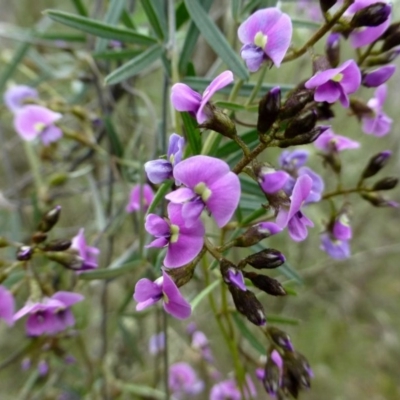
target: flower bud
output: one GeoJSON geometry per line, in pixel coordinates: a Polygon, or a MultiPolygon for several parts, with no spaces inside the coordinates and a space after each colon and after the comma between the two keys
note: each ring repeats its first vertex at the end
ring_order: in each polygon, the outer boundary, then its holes
{"type": "Polygon", "coordinates": [[[388,150],[387,150],[380,153],[379,153],[372,157],[362,173],[361,176],[362,179],[365,179],[375,175],[376,174],[386,165],[389,160],[392,153],[388,150]]]}
{"type": "Polygon", "coordinates": [[[323,13],[325,13],[336,4],[337,0],[319,0],[320,6],[323,13]]]}
{"type": "Polygon", "coordinates": [[[306,358],[301,354],[297,352],[291,352],[286,354],[285,355],[284,362],[288,373],[293,377],[300,387],[306,388],[310,388],[311,384],[310,380],[314,375],[312,370],[306,358]]]}
{"type": "Polygon", "coordinates": [[[270,295],[275,296],[283,296],[287,294],[285,290],[281,284],[277,280],[265,275],[258,274],[256,273],[243,271],[244,277],[248,279],[252,282],[254,286],[270,295]]]}
{"type": "Polygon", "coordinates": [[[326,44],[325,49],[325,50],[327,58],[332,68],[336,68],[339,65],[340,61],[340,34],[336,32],[333,32],[329,34],[326,44]]]}
{"type": "Polygon", "coordinates": [[[354,114],[360,121],[362,117],[370,115],[371,117],[373,114],[373,110],[365,103],[361,100],[359,99],[354,98],[350,99],[350,108],[354,114]]]}
{"type": "Polygon", "coordinates": [[[382,24],[387,20],[390,15],[391,11],[391,7],[389,4],[382,2],[378,2],[357,11],[350,22],[350,26],[353,28],[366,27],[374,27],[378,26],[382,24]]]}
{"type": "Polygon", "coordinates": [[[44,242],[47,238],[47,234],[43,232],[39,231],[40,232],[35,232],[31,238],[33,243],[38,244],[44,242]]]}
{"type": "Polygon", "coordinates": [[[381,52],[386,52],[386,51],[398,46],[399,44],[400,46],[400,30],[392,33],[391,35],[387,36],[383,43],[381,50],[381,52]]]}
{"type": "Polygon", "coordinates": [[[44,249],[44,251],[64,251],[69,249],[71,245],[71,240],[65,239],[55,239],[57,240],[53,240],[45,244],[44,249]]]}
{"type": "Polygon", "coordinates": [[[220,261],[220,269],[224,282],[228,285],[234,285],[239,289],[243,291],[247,291],[242,273],[235,264],[224,258],[220,261]]]}
{"type": "Polygon", "coordinates": [[[266,391],[270,396],[275,397],[277,394],[282,382],[283,361],[282,358],[277,350],[273,350],[267,360],[265,367],[263,380],[263,384],[266,391]]]}
{"type": "Polygon", "coordinates": [[[391,78],[394,73],[396,69],[396,65],[387,65],[382,67],[381,67],[369,72],[364,72],[362,78],[362,84],[367,87],[377,87],[381,85],[391,78]]]}
{"type": "Polygon", "coordinates": [[[39,223],[37,230],[43,232],[47,232],[49,231],[55,226],[58,221],[60,214],[61,210],[61,206],[58,205],[49,211],[45,214],[44,215],[39,223]]]}
{"type": "Polygon", "coordinates": [[[296,91],[292,94],[288,98],[281,109],[279,116],[282,119],[286,119],[292,117],[302,110],[306,105],[308,103],[312,101],[314,96],[312,90],[305,89],[301,89],[296,91]]]}
{"type": "Polygon", "coordinates": [[[286,351],[294,351],[294,348],[290,338],[288,334],[285,332],[275,327],[272,326],[267,328],[268,333],[275,344],[280,347],[286,351]]]}
{"type": "Polygon", "coordinates": [[[264,249],[264,250],[246,257],[245,262],[250,265],[254,268],[259,269],[273,269],[278,267],[282,265],[286,260],[284,256],[280,251],[273,249],[264,249]]]}
{"type": "Polygon", "coordinates": [[[362,193],[361,196],[364,199],[374,206],[377,207],[391,207],[396,208],[400,206],[397,202],[389,200],[380,195],[379,193],[375,192],[371,192],[369,193],[362,193]]]}
{"type": "Polygon", "coordinates": [[[379,56],[373,57],[368,57],[366,61],[366,65],[369,67],[377,66],[378,65],[387,64],[393,61],[397,58],[400,53],[400,49],[399,48],[395,48],[395,49],[388,51],[387,51],[379,56]]]}
{"type": "Polygon", "coordinates": [[[172,278],[177,286],[178,287],[180,287],[184,285],[191,280],[194,274],[195,267],[198,263],[192,262],[189,264],[181,267],[168,269],[168,273],[172,278]]]}
{"type": "Polygon", "coordinates": [[[260,100],[259,105],[257,125],[257,129],[259,133],[263,134],[267,132],[276,120],[278,116],[280,110],[281,100],[281,91],[278,86],[273,88],[260,100]]]}
{"type": "Polygon", "coordinates": [[[327,102],[319,102],[315,108],[317,112],[317,119],[320,120],[327,120],[331,119],[335,117],[335,115],[331,108],[331,104],[327,102]]]}
{"type": "Polygon", "coordinates": [[[82,267],[84,263],[84,259],[76,254],[68,252],[60,252],[56,251],[52,252],[48,251],[50,252],[46,252],[46,254],[47,258],[60,264],[69,269],[76,270],[80,270],[82,267]]]}
{"type": "Polygon", "coordinates": [[[390,190],[396,187],[398,183],[398,178],[394,177],[387,177],[380,180],[373,185],[372,189],[377,191],[382,190],[390,190]]]}
{"type": "Polygon", "coordinates": [[[324,132],[330,128],[330,126],[321,125],[316,127],[310,131],[306,133],[299,135],[292,139],[280,140],[278,146],[281,148],[286,148],[291,146],[296,145],[308,144],[313,142],[324,132]]]}
{"type": "Polygon", "coordinates": [[[315,109],[305,111],[290,122],[284,133],[284,137],[288,139],[294,138],[297,136],[310,131],[314,128],[317,121],[317,113],[315,109]]]}
{"type": "Polygon", "coordinates": [[[200,128],[204,128],[212,130],[226,137],[231,138],[235,137],[237,135],[236,126],[234,122],[229,118],[229,116],[224,113],[223,110],[209,103],[208,102],[206,106],[207,110],[207,114],[209,117],[203,124],[199,125],[200,128]]]}
{"type": "Polygon", "coordinates": [[[233,301],[237,310],[246,317],[249,321],[258,326],[262,326],[266,324],[265,312],[262,305],[256,297],[253,292],[249,291],[250,290],[243,291],[233,285],[229,285],[228,287],[233,299],[233,301]]]}
{"type": "Polygon", "coordinates": [[[273,222],[264,222],[251,227],[244,233],[240,236],[235,239],[234,247],[249,247],[260,242],[261,240],[277,233],[283,230],[273,222]]]}
{"type": "Polygon", "coordinates": [[[20,246],[22,247],[18,248],[16,255],[17,260],[20,261],[26,261],[31,259],[33,252],[33,248],[29,246],[20,246]]]}

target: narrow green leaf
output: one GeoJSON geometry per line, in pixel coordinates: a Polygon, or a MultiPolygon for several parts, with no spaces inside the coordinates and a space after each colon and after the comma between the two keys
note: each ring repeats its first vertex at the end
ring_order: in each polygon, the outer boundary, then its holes
{"type": "Polygon", "coordinates": [[[87,12],[86,8],[82,2],[82,0],[71,0],[74,5],[76,9],[79,14],[86,17],[88,16],[88,12],[87,12]]]}
{"type": "Polygon", "coordinates": [[[81,272],[78,276],[79,279],[84,280],[103,280],[114,279],[133,270],[138,268],[147,264],[147,261],[141,260],[137,260],[123,264],[118,267],[114,268],[108,268],[100,269],[89,271],[81,272]]]}
{"type": "Polygon", "coordinates": [[[241,60],[218,28],[210,18],[198,0],[185,0],[186,7],[193,21],[207,42],[224,62],[233,73],[241,79],[247,80],[249,76],[247,69],[241,60]]]}
{"type": "Polygon", "coordinates": [[[218,101],[214,103],[217,106],[221,108],[223,108],[234,111],[247,111],[248,108],[241,104],[224,101],[218,101]]]}
{"type": "Polygon", "coordinates": [[[147,215],[153,213],[158,205],[164,198],[164,197],[170,189],[171,185],[172,187],[173,182],[172,180],[168,180],[161,185],[155,195],[153,200],[148,209],[147,214],[147,215]]]}
{"type": "Polygon", "coordinates": [[[184,1],[182,1],[178,6],[176,9],[176,16],[175,14],[176,22],[176,30],[179,30],[182,25],[188,21],[190,17],[188,12],[187,11],[184,1]]]}
{"type": "Polygon", "coordinates": [[[166,35],[165,28],[167,27],[163,27],[155,9],[153,0],[141,0],[141,4],[149,22],[155,34],[159,39],[163,41],[165,39],[166,35]]]}
{"type": "Polygon", "coordinates": [[[120,158],[124,157],[123,156],[123,147],[117,133],[114,125],[112,121],[110,116],[105,116],[104,120],[105,124],[106,131],[110,141],[112,149],[112,154],[120,158]]]}
{"type": "Polygon", "coordinates": [[[241,223],[244,226],[263,216],[265,216],[266,212],[267,211],[263,208],[260,208],[256,210],[249,215],[244,218],[241,223]]]}
{"type": "Polygon", "coordinates": [[[43,12],[53,20],[68,26],[96,36],[108,39],[121,41],[122,42],[134,43],[145,46],[154,44],[157,42],[154,38],[137,33],[133,30],[125,28],[120,28],[91,19],[84,17],[56,10],[47,10],[43,12]]]}
{"type": "Polygon", "coordinates": [[[129,14],[126,9],[124,9],[121,16],[121,21],[126,27],[131,29],[135,29],[135,26],[129,14]]]}
{"type": "Polygon", "coordinates": [[[199,128],[198,128],[197,124],[193,118],[190,114],[186,112],[181,113],[182,122],[183,120],[186,135],[192,155],[197,155],[201,153],[202,141],[199,128]]]}
{"type": "Polygon", "coordinates": [[[118,83],[138,74],[142,71],[147,68],[152,64],[158,59],[160,58],[163,52],[163,48],[159,45],[154,45],[143,52],[118,68],[108,75],[105,79],[106,84],[110,85],[118,83]]]}
{"type": "MultiPolygon", "coordinates": [[[[111,0],[108,7],[106,14],[104,18],[104,23],[115,26],[118,22],[125,7],[126,0],[111,0]]],[[[96,43],[95,47],[95,51],[102,51],[106,49],[109,40],[103,38],[99,38],[96,43]]]]}
{"type": "Polygon", "coordinates": [[[220,281],[216,279],[216,280],[206,287],[190,302],[192,310],[192,313],[195,309],[206,296],[207,296],[219,285],[220,281]]]}
{"type": "Polygon", "coordinates": [[[231,11],[233,18],[235,22],[239,22],[240,20],[241,2],[241,0],[232,0],[231,3],[231,11]]]}
{"type": "Polygon", "coordinates": [[[263,355],[266,353],[266,345],[263,345],[256,337],[248,328],[246,324],[243,321],[243,320],[238,313],[234,312],[232,315],[234,321],[241,334],[257,352],[263,355]]]}
{"type": "Polygon", "coordinates": [[[45,40],[50,40],[54,41],[56,40],[70,42],[84,42],[85,40],[85,36],[81,34],[77,34],[61,32],[51,32],[47,33],[34,33],[32,37],[45,40]]]}
{"type": "Polygon", "coordinates": [[[118,49],[116,50],[108,50],[100,52],[93,53],[93,57],[96,59],[113,60],[131,59],[132,58],[143,52],[141,50],[123,49],[118,49]]]}

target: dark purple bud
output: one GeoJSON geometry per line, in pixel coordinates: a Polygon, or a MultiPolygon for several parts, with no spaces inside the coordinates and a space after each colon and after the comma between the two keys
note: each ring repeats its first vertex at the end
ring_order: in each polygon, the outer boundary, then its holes
{"type": "Polygon", "coordinates": [[[376,174],[387,164],[391,156],[391,151],[387,150],[374,155],[369,161],[369,162],[362,173],[361,176],[362,179],[365,179],[375,175],[376,174]]]}
{"type": "Polygon", "coordinates": [[[273,350],[268,357],[265,367],[264,372],[263,384],[266,391],[270,396],[275,397],[280,389],[282,381],[283,363],[282,358],[277,350],[273,350]]]}
{"type": "Polygon", "coordinates": [[[369,72],[364,72],[362,79],[362,84],[367,87],[377,87],[381,85],[390,79],[394,73],[396,69],[396,65],[387,65],[369,72]]]}
{"type": "Polygon", "coordinates": [[[254,286],[270,295],[275,296],[283,296],[287,294],[285,290],[281,284],[277,280],[265,275],[258,274],[256,273],[243,271],[244,277],[248,279],[252,282],[254,286]]]}
{"type": "Polygon", "coordinates": [[[397,208],[400,206],[397,202],[389,200],[380,195],[379,193],[375,192],[371,192],[367,193],[362,193],[361,196],[364,199],[374,206],[377,207],[388,207],[397,208]]]}
{"type": "Polygon", "coordinates": [[[302,110],[307,104],[313,100],[314,95],[312,90],[301,89],[292,93],[288,98],[284,104],[280,112],[279,116],[281,119],[285,119],[290,118],[294,116],[302,110]]]}
{"type": "Polygon", "coordinates": [[[390,190],[396,187],[398,183],[398,178],[394,177],[387,177],[380,180],[373,185],[372,189],[377,191],[382,190],[390,190]]]}
{"type": "Polygon", "coordinates": [[[253,292],[249,291],[243,291],[238,288],[234,285],[229,285],[228,287],[233,299],[236,309],[248,319],[249,321],[258,326],[262,326],[266,324],[265,312],[262,305],[256,297],[253,292]]]}
{"type": "Polygon", "coordinates": [[[294,348],[290,338],[288,334],[285,332],[275,327],[268,327],[267,330],[271,338],[276,345],[280,347],[286,351],[294,351],[294,348]]]}
{"type": "Polygon", "coordinates": [[[244,278],[242,273],[235,264],[224,258],[220,263],[220,268],[221,274],[225,283],[230,286],[233,285],[237,288],[243,291],[247,290],[245,285],[244,278]]]}
{"type": "Polygon", "coordinates": [[[387,36],[383,43],[381,50],[381,52],[384,52],[400,45],[400,30],[393,32],[391,35],[387,36]]]}
{"type": "Polygon", "coordinates": [[[340,34],[336,32],[333,32],[328,36],[325,49],[327,58],[332,68],[336,68],[339,65],[340,61],[340,34]]]}
{"type": "Polygon", "coordinates": [[[264,222],[251,227],[247,231],[237,238],[236,237],[234,247],[249,247],[254,245],[258,243],[263,239],[275,234],[283,230],[279,226],[272,222],[264,222]]]}
{"type": "Polygon", "coordinates": [[[286,148],[291,146],[296,145],[308,144],[313,142],[324,132],[330,128],[330,126],[321,125],[316,127],[310,131],[306,133],[299,135],[292,139],[281,140],[279,143],[278,147],[282,148],[286,148]]]}
{"type": "Polygon", "coordinates": [[[353,28],[366,27],[372,27],[379,26],[387,20],[390,15],[391,11],[391,7],[389,4],[382,2],[378,2],[357,11],[350,22],[350,26],[353,28]]]}
{"type": "Polygon", "coordinates": [[[258,132],[264,134],[270,129],[272,125],[276,120],[278,116],[280,110],[281,100],[281,91],[279,87],[274,87],[260,100],[258,113],[257,128],[258,132]]]}
{"type": "Polygon", "coordinates": [[[393,22],[380,37],[379,39],[382,40],[384,40],[390,36],[394,33],[398,31],[400,31],[400,22],[393,22]]]}
{"type": "Polygon", "coordinates": [[[259,269],[273,269],[278,267],[282,265],[286,260],[284,256],[280,251],[273,249],[264,249],[264,250],[246,257],[245,262],[250,265],[254,268],[259,269]]]}
{"type": "Polygon", "coordinates": [[[76,270],[80,270],[82,267],[84,263],[84,259],[76,254],[68,252],[49,251],[47,252],[46,253],[46,257],[51,260],[56,262],[69,269],[76,270]]]}
{"type": "Polygon", "coordinates": [[[318,117],[316,118],[319,120],[327,120],[331,119],[335,117],[335,115],[331,108],[331,104],[327,102],[321,102],[317,104],[316,109],[318,117]]]}
{"type": "Polygon", "coordinates": [[[310,379],[314,376],[313,372],[306,358],[301,354],[297,352],[291,352],[286,354],[284,360],[287,371],[297,382],[299,386],[308,389],[311,385],[310,379]]]}
{"type": "Polygon", "coordinates": [[[31,238],[33,243],[38,244],[44,242],[47,238],[47,234],[39,231],[40,232],[35,232],[31,238]]]}
{"type": "MultiPolygon", "coordinates": [[[[396,48],[394,49],[386,52],[379,56],[373,57],[368,57],[366,63],[368,67],[371,67],[384,64],[387,64],[394,61],[398,56],[400,53],[400,48],[396,48]]],[[[400,45],[400,40],[399,43],[400,45]]]]}
{"type": "Polygon", "coordinates": [[[45,214],[44,215],[39,223],[37,230],[41,232],[47,232],[51,230],[56,224],[58,221],[60,214],[61,210],[61,206],[56,206],[45,214]]]}
{"type": "Polygon", "coordinates": [[[65,239],[55,239],[57,240],[53,240],[45,244],[44,249],[44,251],[64,251],[69,249],[71,245],[71,240],[65,239]]]}
{"type": "Polygon", "coordinates": [[[337,0],[319,0],[320,6],[323,13],[325,13],[336,4],[337,0]]]}
{"type": "Polygon", "coordinates": [[[198,127],[212,130],[219,133],[224,136],[229,138],[233,138],[237,135],[236,126],[234,122],[230,119],[228,115],[224,113],[222,109],[216,107],[210,103],[207,103],[205,107],[208,118],[203,124],[198,127]]]}
{"type": "Polygon", "coordinates": [[[20,246],[22,247],[18,248],[16,255],[17,260],[20,261],[26,261],[31,259],[33,252],[33,248],[29,246],[20,246]]]}
{"type": "Polygon", "coordinates": [[[304,112],[291,121],[286,129],[283,136],[287,139],[291,139],[302,134],[310,132],[314,128],[317,121],[317,113],[314,108],[304,112]]]}
{"type": "Polygon", "coordinates": [[[352,98],[351,100],[350,98],[350,108],[354,114],[358,119],[359,120],[365,116],[372,116],[374,112],[373,111],[366,103],[361,100],[356,98],[352,98]]]}

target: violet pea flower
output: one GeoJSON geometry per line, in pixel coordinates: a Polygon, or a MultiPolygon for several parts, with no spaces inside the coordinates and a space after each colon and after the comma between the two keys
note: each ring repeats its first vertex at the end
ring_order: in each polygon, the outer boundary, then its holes
{"type": "Polygon", "coordinates": [[[33,99],[38,99],[38,94],[37,90],[29,86],[23,85],[17,85],[11,87],[5,92],[4,97],[4,102],[7,107],[11,112],[15,113],[23,107],[25,106],[24,102],[28,99],[32,98],[33,99]]]}
{"type": "Polygon", "coordinates": [[[160,333],[152,335],[149,340],[148,347],[149,353],[152,355],[156,355],[161,352],[165,350],[166,337],[164,332],[160,332],[160,333]]]}
{"type": "Polygon", "coordinates": [[[134,186],[131,191],[130,194],[129,202],[126,207],[126,212],[130,213],[140,211],[142,206],[144,212],[146,212],[154,198],[154,193],[150,185],[146,184],[142,185],[142,188],[140,184],[134,186]],[[143,196],[142,201],[144,202],[141,207],[141,191],[143,196]]]}
{"type": "Polygon", "coordinates": [[[97,259],[100,251],[97,247],[87,245],[84,233],[84,228],[81,228],[76,236],[72,237],[72,243],[70,248],[76,250],[81,258],[83,259],[83,263],[81,267],[78,271],[82,271],[96,269],[98,266],[98,261],[97,259]]]}
{"type": "Polygon", "coordinates": [[[360,147],[360,143],[352,140],[344,136],[339,135],[335,134],[332,129],[328,129],[328,130],[321,134],[314,142],[314,146],[318,149],[323,151],[326,153],[336,152],[340,152],[347,149],[355,149],[360,147]]]}
{"type": "Polygon", "coordinates": [[[303,85],[308,89],[316,89],[314,95],[314,100],[318,102],[324,102],[333,103],[339,100],[344,108],[348,108],[350,103],[348,95],[357,91],[361,82],[361,73],[355,61],[353,60],[348,60],[339,67],[318,72],[303,85]]]}
{"type": "Polygon", "coordinates": [[[367,104],[369,108],[373,111],[373,115],[371,116],[367,114],[362,116],[362,129],[364,133],[373,135],[379,137],[386,135],[390,131],[392,124],[393,120],[389,117],[383,112],[383,106],[385,102],[387,95],[387,86],[386,84],[377,88],[374,93],[374,97],[369,100],[367,104]]]}
{"type": "Polygon", "coordinates": [[[34,140],[38,136],[43,144],[47,145],[60,139],[63,134],[62,130],[54,124],[57,121],[63,116],[60,113],[54,112],[44,107],[37,105],[28,105],[21,108],[16,112],[14,120],[14,126],[16,131],[23,140],[30,141],[34,140]]]}
{"type": "Polygon", "coordinates": [[[183,205],[170,203],[167,208],[168,214],[168,221],[155,214],[150,214],[146,217],[145,228],[148,232],[157,238],[145,247],[158,247],[156,248],[168,247],[166,256],[164,260],[164,265],[168,268],[173,268],[182,266],[192,261],[199,253],[203,247],[205,230],[202,221],[198,219],[188,228],[185,224],[185,220],[182,214],[183,205]]]}
{"type": "Polygon", "coordinates": [[[182,112],[188,112],[196,119],[199,124],[202,124],[209,119],[205,107],[215,93],[234,81],[233,73],[228,70],[223,72],[215,78],[205,90],[202,95],[192,89],[187,85],[182,83],[178,83],[172,86],[171,91],[171,103],[176,110],[182,112]]]}
{"type": "Polygon", "coordinates": [[[335,239],[330,232],[326,232],[320,235],[320,239],[321,237],[321,242],[320,249],[326,252],[331,258],[339,260],[349,258],[351,254],[349,242],[348,240],[343,240],[335,239]]]}
{"type": "MultiPolygon", "coordinates": [[[[228,379],[214,385],[211,390],[209,400],[241,400],[243,399],[239,388],[236,381],[233,379],[228,379]]],[[[244,400],[255,399],[257,395],[257,392],[254,384],[249,375],[246,375],[246,386],[244,389],[244,400]]]]}
{"type": "MultiPolygon", "coordinates": [[[[349,35],[349,39],[352,47],[357,48],[365,46],[372,43],[382,35],[390,25],[391,16],[389,15],[385,22],[377,26],[371,26],[373,27],[366,26],[359,28],[354,29],[349,35]]],[[[346,11],[344,14],[345,18],[351,19],[356,12],[376,3],[381,2],[377,0],[355,0],[346,11]]]]}
{"type": "Polygon", "coordinates": [[[279,163],[282,168],[290,173],[294,170],[296,170],[306,164],[310,153],[306,150],[296,150],[292,151],[286,150],[280,154],[279,159],[279,163]]]}
{"type": "Polygon", "coordinates": [[[292,34],[292,23],[290,17],[275,7],[271,7],[257,11],[248,17],[238,28],[238,35],[239,39],[243,44],[241,51],[241,56],[244,60],[248,68],[251,72],[256,72],[264,61],[270,59],[276,67],[279,67],[290,45],[292,34]]]}
{"type": "Polygon", "coordinates": [[[165,180],[173,178],[173,170],[174,166],[178,164],[181,160],[183,155],[183,150],[185,142],[184,138],[174,133],[169,137],[169,145],[166,160],[162,159],[154,160],[146,162],[144,166],[147,176],[150,181],[155,184],[159,184],[165,181],[165,180]]]}
{"type": "Polygon", "coordinates": [[[352,238],[352,229],[350,224],[350,220],[348,216],[345,212],[341,212],[337,217],[333,225],[332,232],[334,238],[342,241],[349,240],[352,238]]]}
{"type": "Polygon", "coordinates": [[[198,221],[203,210],[205,208],[210,212],[219,227],[223,227],[228,223],[235,211],[239,203],[241,190],[238,176],[230,171],[229,165],[225,162],[216,158],[201,155],[197,155],[182,161],[174,168],[174,178],[183,184],[184,186],[167,195],[166,198],[173,203],[183,203],[182,211],[182,215],[186,222],[186,226],[190,226],[198,221]]]}
{"type": "Polygon", "coordinates": [[[13,296],[9,290],[5,287],[1,285],[0,286],[0,319],[3,319],[7,325],[12,326],[14,323],[13,314],[14,316],[14,300],[13,296]]]}
{"type": "Polygon", "coordinates": [[[379,87],[390,79],[396,70],[396,65],[385,65],[376,69],[372,71],[363,73],[362,84],[367,87],[379,87]]]}
{"type": "Polygon", "coordinates": [[[162,300],[164,309],[166,312],[179,319],[187,319],[191,314],[191,305],[184,299],[175,283],[169,275],[163,270],[162,272],[162,276],[153,282],[146,278],[140,279],[136,284],[133,299],[138,303],[135,310],[140,311],[162,300]]]}
{"type": "Polygon", "coordinates": [[[286,172],[281,170],[277,170],[265,166],[260,169],[258,176],[258,181],[261,188],[266,194],[272,194],[277,192],[283,188],[290,177],[290,175],[286,172]]]}
{"type": "Polygon", "coordinates": [[[294,241],[303,241],[307,236],[307,226],[313,227],[314,225],[312,221],[302,213],[301,208],[311,191],[312,183],[312,179],[307,175],[302,175],[297,180],[294,186],[292,195],[291,196],[291,203],[289,208],[285,207],[280,208],[277,216],[276,223],[282,228],[288,227],[289,234],[294,241]]]}
{"type": "Polygon", "coordinates": [[[75,319],[70,308],[74,304],[83,300],[84,296],[80,294],[71,292],[59,291],[49,298],[45,297],[39,302],[28,301],[26,305],[15,314],[13,318],[15,321],[28,314],[29,314],[26,324],[26,331],[29,336],[39,336],[44,334],[53,335],[62,331],[75,324],[75,319]]]}
{"type": "Polygon", "coordinates": [[[169,368],[169,387],[175,398],[179,400],[187,398],[186,395],[196,395],[204,390],[204,385],[203,381],[199,380],[194,370],[188,363],[184,362],[177,362],[179,363],[172,364],[169,368]]]}

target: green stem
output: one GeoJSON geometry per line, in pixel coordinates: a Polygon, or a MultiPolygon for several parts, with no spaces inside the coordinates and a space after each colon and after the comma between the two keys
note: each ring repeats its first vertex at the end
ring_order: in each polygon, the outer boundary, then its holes
{"type": "Polygon", "coordinates": [[[38,197],[40,200],[45,193],[46,188],[43,182],[40,169],[40,164],[37,155],[34,150],[32,142],[23,141],[23,142],[26,155],[32,172],[34,183],[38,197]]]}
{"type": "Polygon", "coordinates": [[[260,74],[259,75],[257,82],[252,91],[250,95],[245,104],[245,107],[249,106],[253,101],[256,97],[262,85],[267,69],[267,65],[264,65],[264,66],[260,74]]]}
{"type": "Polygon", "coordinates": [[[348,189],[344,189],[335,191],[333,192],[327,193],[321,198],[324,200],[340,195],[344,195],[352,193],[363,192],[368,192],[372,191],[372,190],[365,188],[355,187],[357,188],[348,189]]]}

